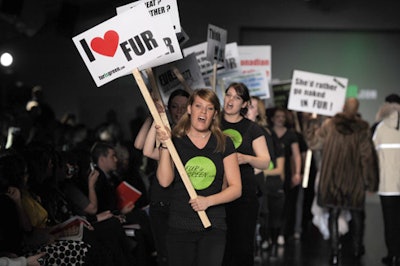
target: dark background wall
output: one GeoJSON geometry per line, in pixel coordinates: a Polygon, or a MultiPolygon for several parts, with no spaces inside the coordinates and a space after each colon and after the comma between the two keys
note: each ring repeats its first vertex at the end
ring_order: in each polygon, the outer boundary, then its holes
{"type": "MultiPolygon", "coordinates": [[[[345,0],[304,0],[204,1],[178,0],[182,28],[191,38],[185,46],[190,46],[205,41],[208,23],[227,29],[228,33],[228,42],[236,42],[240,45],[255,44],[272,46],[272,79],[277,80],[286,80],[291,78],[291,72],[295,69],[349,78],[349,84],[357,85],[359,89],[377,91],[377,99],[361,99],[361,114],[372,124],[376,112],[387,94],[400,92],[397,79],[400,66],[400,21],[398,17],[400,6],[399,1],[345,0]]],[[[11,72],[1,71],[2,94],[1,107],[10,105],[9,101],[17,101],[15,95],[29,97],[29,89],[36,85],[43,86],[45,98],[55,110],[58,119],[68,112],[75,113],[80,121],[93,127],[104,121],[107,111],[111,109],[115,110],[127,136],[129,135],[128,122],[135,117],[139,106],[144,106],[144,102],[132,76],[126,76],[97,89],[73,44],[71,37],[115,15],[115,7],[125,4],[131,1],[110,1],[98,0],[72,1],[26,0],[22,1],[0,0],[1,13],[0,32],[0,50],[9,50],[15,54],[15,63],[11,72]],[[21,4],[10,20],[10,10],[4,10],[4,5],[12,2],[21,4]]]]}

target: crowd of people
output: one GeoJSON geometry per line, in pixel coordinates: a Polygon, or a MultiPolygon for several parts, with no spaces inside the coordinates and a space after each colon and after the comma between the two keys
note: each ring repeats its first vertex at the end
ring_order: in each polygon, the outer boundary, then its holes
{"type": "Polygon", "coordinates": [[[252,96],[244,83],[231,83],[227,87],[221,100],[213,90],[203,89],[188,91],[179,89],[171,93],[165,108],[161,99],[155,99],[158,112],[167,114],[168,125],[155,124],[151,116],[137,119],[133,135],[125,139],[114,112],[110,111],[106,121],[94,129],[78,123],[74,114],[57,120],[50,106],[41,99],[41,88],[34,87],[32,100],[19,112],[4,112],[1,117],[0,156],[0,209],[5,215],[0,221],[0,265],[62,265],[173,265],[213,265],[240,266],[253,265],[256,248],[264,249],[272,260],[278,256],[278,247],[289,241],[301,241],[302,234],[313,224],[318,227],[312,205],[329,214],[327,222],[331,249],[330,264],[339,265],[342,256],[339,219],[344,213],[348,213],[354,258],[360,258],[365,252],[363,241],[366,191],[378,192],[382,203],[385,237],[388,253],[381,261],[387,265],[400,265],[400,218],[396,211],[400,205],[399,159],[400,155],[400,100],[397,94],[389,95],[377,115],[377,124],[371,127],[358,113],[359,101],[354,98],[347,98],[342,112],[331,118],[293,112],[281,107],[268,108],[260,98],[252,96]],[[51,231],[53,227],[75,216],[83,217],[86,221],[81,239],[64,239],[51,231]],[[142,192],[138,201],[120,208],[117,203],[116,187],[124,180],[142,192]],[[315,153],[309,170],[309,182],[307,188],[302,187],[306,153],[309,148],[315,153]],[[179,156],[196,196],[188,194],[186,179],[177,165],[174,151],[179,156]],[[205,227],[198,215],[204,211],[212,226],[205,227]],[[170,151],[171,143],[176,149],[170,151]],[[256,241],[257,234],[262,241],[256,241]]]}

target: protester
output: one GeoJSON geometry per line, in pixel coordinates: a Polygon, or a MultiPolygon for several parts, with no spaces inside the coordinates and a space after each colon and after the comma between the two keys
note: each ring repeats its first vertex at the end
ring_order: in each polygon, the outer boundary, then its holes
{"type": "Polygon", "coordinates": [[[171,200],[169,222],[169,230],[167,234],[167,244],[169,264],[176,266],[196,265],[200,266],[221,265],[226,241],[226,227],[224,203],[234,200],[241,195],[241,185],[239,173],[238,159],[232,141],[221,132],[219,119],[220,107],[219,100],[214,92],[208,89],[200,89],[194,91],[189,100],[186,114],[184,114],[172,131],[172,140],[187,172],[190,180],[198,196],[191,199],[177,170],[173,163],[167,144],[169,138],[168,130],[157,124],[157,137],[161,144],[159,165],[157,169],[157,177],[161,186],[168,187],[173,183],[171,190],[171,200]],[[210,228],[204,228],[197,211],[205,211],[212,225],[210,228]]]}
{"type": "Polygon", "coordinates": [[[225,134],[231,137],[234,143],[238,156],[242,186],[242,193],[241,197],[226,205],[228,230],[227,233],[227,242],[223,265],[232,266],[236,265],[245,266],[254,264],[254,253],[255,233],[259,207],[257,192],[257,185],[254,168],[262,170],[268,168],[270,160],[267,144],[262,130],[260,126],[244,117],[246,113],[250,99],[248,88],[242,83],[232,83],[227,88],[225,92],[222,120],[222,128],[225,134]]]}

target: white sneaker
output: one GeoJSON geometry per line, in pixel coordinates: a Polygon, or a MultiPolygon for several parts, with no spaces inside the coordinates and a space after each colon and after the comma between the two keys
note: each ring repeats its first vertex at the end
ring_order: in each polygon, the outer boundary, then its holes
{"type": "Polygon", "coordinates": [[[277,241],[278,245],[284,245],[285,244],[285,240],[283,235],[279,235],[277,241]]]}

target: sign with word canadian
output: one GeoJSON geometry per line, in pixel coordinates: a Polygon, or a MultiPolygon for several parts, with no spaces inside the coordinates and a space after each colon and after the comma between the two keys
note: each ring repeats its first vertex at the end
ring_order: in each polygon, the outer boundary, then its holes
{"type": "Polygon", "coordinates": [[[244,46],[240,45],[242,46],[238,46],[239,55],[240,59],[240,66],[243,73],[248,73],[252,72],[257,71],[263,72],[268,80],[272,79],[271,78],[271,45],[254,45],[244,46]]]}
{"type": "Polygon", "coordinates": [[[249,90],[250,96],[256,96],[262,99],[267,98],[269,98],[269,90],[268,81],[264,74],[264,72],[256,71],[252,71],[254,72],[245,73],[237,75],[233,75],[227,76],[222,78],[223,82],[219,85],[222,85],[222,90],[224,90],[228,87],[230,83],[236,82],[240,82],[245,84],[248,88],[249,90]]]}
{"type": "Polygon", "coordinates": [[[174,30],[177,33],[181,32],[181,29],[179,13],[177,2],[177,0],[139,0],[141,1],[136,1],[116,8],[117,14],[122,13],[138,5],[143,4],[145,5],[150,15],[154,17],[159,16],[166,16],[170,18],[172,22],[174,30]]]}
{"type": "Polygon", "coordinates": [[[340,77],[326,75],[302,71],[298,70],[294,70],[290,89],[288,105],[288,109],[298,111],[328,116],[333,116],[337,113],[343,110],[346,94],[348,79],[340,77]]]}
{"type": "Polygon", "coordinates": [[[157,58],[167,53],[168,49],[166,40],[176,38],[176,36],[172,29],[171,22],[161,25],[157,25],[156,21],[149,14],[145,6],[139,5],[92,28],[72,38],[73,41],[97,86],[101,86],[119,77],[123,76],[128,72],[157,58]],[[173,36],[165,35],[172,30],[173,36]]]}

